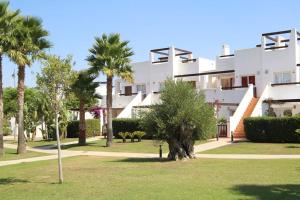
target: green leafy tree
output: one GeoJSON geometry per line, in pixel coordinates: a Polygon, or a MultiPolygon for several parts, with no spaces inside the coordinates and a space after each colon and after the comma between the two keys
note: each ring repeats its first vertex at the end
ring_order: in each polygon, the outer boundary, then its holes
{"type": "Polygon", "coordinates": [[[72,57],[68,56],[63,59],[58,56],[53,55],[49,55],[45,61],[43,61],[43,67],[41,73],[37,75],[37,81],[38,87],[47,98],[49,101],[49,105],[55,114],[55,128],[58,150],[59,172],[59,182],[62,183],[63,181],[62,169],[61,156],[60,137],[59,130],[59,115],[64,108],[64,101],[70,90],[71,85],[74,81],[76,77],[76,73],[72,69],[73,62],[72,61],[72,57]]]}
{"type": "Polygon", "coordinates": [[[26,142],[24,132],[24,101],[25,79],[25,67],[31,65],[34,60],[40,58],[44,56],[44,50],[51,46],[49,42],[46,38],[48,36],[48,32],[43,28],[41,20],[35,17],[29,16],[24,17],[20,17],[19,23],[16,26],[14,33],[13,33],[17,40],[13,48],[9,53],[9,57],[18,65],[18,123],[18,147],[17,151],[19,155],[26,152],[26,142]]]}
{"type": "Polygon", "coordinates": [[[110,147],[112,143],[113,132],[112,131],[112,91],[113,79],[115,75],[131,83],[133,79],[132,75],[133,75],[132,67],[130,65],[130,57],[134,54],[131,48],[128,47],[129,41],[122,41],[119,34],[111,34],[109,35],[103,34],[102,37],[95,37],[95,43],[91,49],[89,50],[90,54],[87,59],[87,60],[92,67],[90,71],[97,74],[101,72],[106,75],[107,81],[106,110],[107,108],[107,141],[106,146],[110,147]]]}
{"type": "Polygon", "coordinates": [[[59,129],[61,134],[61,138],[66,138],[67,134],[67,128],[69,120],[69,112],[66,107],[67,106],[63,106],[61,110],[60,109],[59,118],[59,129]]]}
{"type": "Polygon", "coordinates": [[[149,112],[145,113],[143,117],[142,122],[147,132],[153,134],[156,139],[166,141],[169,146],[169,151],[168,158],[172,160],[187,158],[194,158],[194,143],[196,139],[205,138],[215,133],[216,125],[216,120],[214,116],[214,111],[213,107],[205,103],[205,97],[202,93],[195,90],[193,88],[188,82],[167,80],[164,88],[161,93],[160,100],[161,98],[161,103],[152,106],[149,112]]]}
{"type": "MultiPolygon", "coordinates": [[[[25,88],[24,99],[24,127],[27,133],[27,137],[29,140],[31,132],[33,137],[32,139],[34,139],[36,131],[36,127],[41,123],[40,117],[41,111],[39,110],[38,109],[40,105],[40,98],[42,98],[42,96],[39,91],[35,88],[25,88]]],[[[17,95],[17,89],[15,88],[10,88],[10,87],[4,89],[3,99],[4,105],[4,115],[8,118],[12,117],[16,117],[18,112],[17,95]]]]}
{"type": "Polygon", "coordinates": [[[3,98],[4,114],[7,118],[12,117],[16,117],[17,115],[18,110],[17,97],[17,90],[16,88],[8,87],[9,88],[5,88],[3,92],[3,98]]]}
{"type": "Polygon", "coordinates": [[[94,93],[96,92],[96,88],[99,86],[99,82],[94,82],[96,75],[94,74],[90,74],[86,71],[81,71],[78,76],[77,80],[73,83],[72,87],[71,87],[73,92],[79,100],[79,110],[80,114],[79,131],[79,145],[85,145],[86,143],[86,136],[85,117],[85,113],[86,107],[89,103],[90,102],[95,100],[96,99],[101,98],[98,94],[94,93]]]}
{"type": "Polygon", "coordinates": [[[41,96],[39,90],[38,90],[35,88],[25,88],[24,107],[24,128],[26,131],[28,141],[30,138],[30,133],[32,137],[31,138],[32,142],[35,138],[36,134],[36,130],[37,126],[41,123],[38,113],[38,109],[40,100],[39,99],[41,96]]]}
{"type": "Polygon", "coordinates": [[[16,38],[12,34],[14,30],[16,22],[16,19],[19,13],[19,10],[15,11],[10,11],[8,7],[10,3],[6,2],[0,2],[0,157],[2,157],[4,153],[3,138],[3,126],[4,122],[3,109],[3,84],[2,77],[3,79],[2,63],[3,55],[8,55],[14,43],[16,38]]]}

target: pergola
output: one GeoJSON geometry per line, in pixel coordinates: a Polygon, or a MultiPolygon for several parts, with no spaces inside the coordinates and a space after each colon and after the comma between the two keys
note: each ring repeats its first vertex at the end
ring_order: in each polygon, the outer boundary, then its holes
{"type": "MultiPolygon", "coordinates": [[[[152,62],[153,63],[159,63],[168,62],[168,57],[170,52],[170,48],[168,47],[166,48],[153,49],[149,52],[156,54],[158,56],[157,60],[152,62]]],[[[185,63],[191,61],[195,62],[197,60],[195,59],[189,59],[187,56],[192,54],[192,52],[190,51],[178,48],[175,48],[175,56],[179,56],[181,58],[183,63],[185,63]]]]}

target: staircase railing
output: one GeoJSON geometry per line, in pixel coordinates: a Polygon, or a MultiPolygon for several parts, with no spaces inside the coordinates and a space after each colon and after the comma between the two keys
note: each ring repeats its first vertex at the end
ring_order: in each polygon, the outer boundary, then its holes
{"type": "Polygon", "coordinates": [[[122,111],[117,117],[118,118],[131,118],[132,116],[132,110],[133,106],[135,106],[141,103],[142,101],[142,94],[143,93],[139,92],[138,93],[134,98],[122,111]]]}
{"type": "Polygon", "coordinates": [[[229,126],[230,134],[232,134],[234,132],[238,125],[240,121],[248,107],[251,101],[254,96],[253,84],[249,84],[248,90],[246,92],[239,105],[233,115],[233,116],[230,117],[229,122],[229,126]]]}

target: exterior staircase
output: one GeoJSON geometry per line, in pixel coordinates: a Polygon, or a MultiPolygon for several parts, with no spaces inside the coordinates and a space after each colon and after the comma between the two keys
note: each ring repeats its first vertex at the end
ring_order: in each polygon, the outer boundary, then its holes
{"type": "Polygon", "coordinates": [[[260,98],[255,98],[253,97],[247,108],[239,122],[235,130],[233,135],[235,139],[236,138],[245,138],[244,123],[243,123],[245,118],[250,117],[259,99],[260,98]]]}

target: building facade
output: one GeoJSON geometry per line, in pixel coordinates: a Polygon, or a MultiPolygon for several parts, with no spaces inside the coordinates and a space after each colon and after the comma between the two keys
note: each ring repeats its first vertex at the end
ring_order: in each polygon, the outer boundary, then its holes
{"type": "MultiPolygon", "coordinates": [[[[221,55],[217,56],[215,60],[211,60],[199,57],[194,59],[193,53],[187,50],[171,47],[151,50],[149,54],[149,60],[144,62],[132,63],[134,74],[134,83],[128,83],[120,79],[115,79],[113,103],[114,117],[121,118],[130,118],[138,115],[139,110],[147,108],[152,104],[159,103],[159,93],[163,86],[165,79],[170,78],[176,80],[181,80],[190,82],[196,89],[202,91],[205,95],[207,103],[214,104],[217,118],[226,118],[228,122],[228,127],[227,136],[234,134],[235,137],[244,137],[243,122],[243,118],[251,116],[262,116],[271,112],[277,116],[281,116],[287,113],[294,114],[300,113],[300,56],[299,47],[300,34],[296,29],[288,30],[261,34],[261,41],[254,48],[241,49],[230,52],[229,45],[223,45],[221,55]]],[[[101,104],[105,108],[105,99],[101,104]]]]}

